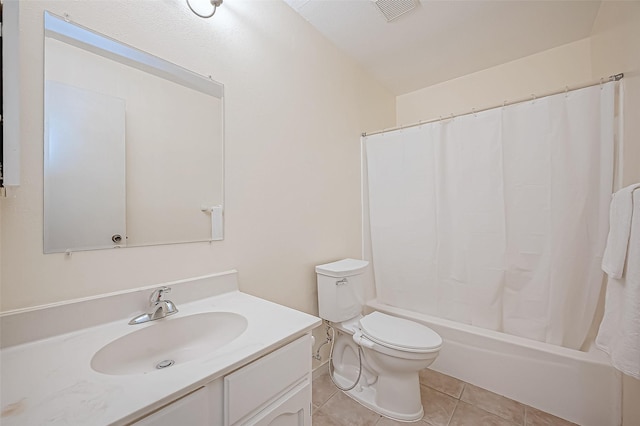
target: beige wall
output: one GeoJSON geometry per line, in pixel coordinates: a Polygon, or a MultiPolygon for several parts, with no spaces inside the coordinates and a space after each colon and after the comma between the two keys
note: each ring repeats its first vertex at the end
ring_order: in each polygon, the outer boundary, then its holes
{"type": "Polygon", "coordinates": [[[463,113],[499,105],[506,101],[513,101],[527,98],[534,94],[541,94],[568,86],[575,86],[592,80],[590,43],[590,39],[584,39],[481,71],[402,95],[397,97],[397,124],[402,125],[463,113]]]}
{"type": "Polygon", "coordinates": [[[640,1],[604,1],[601,7],[592,31],[591,46],[592,67],[594,76],[605,76],[622,72],[626,75],[623,81],[624,87],[624,109],[625,113],[624,130],[624,149],[623,186],[640,181],[640,120],[638,120],[640,108],[640,1]]]}
{"type": "MultiPolygon", "coordinates": [[[[592,31],[591,44],[592,67],[594,75],[608,75],[621,72],[625,72],[624,85],[624,109],[625,113],[624,130],[623,186],[640,181],[640,122],[639,118],[640,104],[640,1],[622,2],[609,2],[605,0],[602,4],[592,31]]],[[[640,381],[628,376],[623,376],[623,426],[640,425],[640,381]]]]}
{"type": "Polygon", "coordinates": [[[183,0],[163,1],[31,1],[21,2],[21,108],[22,184],[13,197],[2,200],[1,310],[5,311],[238,268],[241,290],[308,312],[317,312],[314,265],[343,257],[360,255],[360,207],[359,134],[366,129],[393,125],[395,116],[395,96],[372,80],[281,1],[226,1],[211,20],[200,19],[191,13],[183,0]],[[226,98],[226,196],[225,241],[72,253],[70,257],[60,254],[42,255],[43,65],[43,9],[59,15],[66,13],[76,22],[224,83],[226,98]]]}

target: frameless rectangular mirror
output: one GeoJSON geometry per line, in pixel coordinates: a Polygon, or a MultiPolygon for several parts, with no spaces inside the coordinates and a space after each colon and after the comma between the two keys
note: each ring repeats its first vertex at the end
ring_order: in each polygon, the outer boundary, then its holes
{"type": "Polygon", "coordinates": [[[44,253],[215,240],[222,239],[224,122],[223,85],[171,63],[56,16],[45,11],[44,176],[44,253]]]}

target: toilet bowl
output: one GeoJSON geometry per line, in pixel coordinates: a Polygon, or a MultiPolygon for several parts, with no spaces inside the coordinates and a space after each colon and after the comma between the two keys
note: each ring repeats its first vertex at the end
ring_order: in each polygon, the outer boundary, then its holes
{"type": "Polygon", "coordinates": [[[441,337],[429,328],[417,323],[378,312],[361,316],[362,305],[360,276],[369,263],[365,261],[346,259],[317,267],[320,317],[329,321],[336,331],[332,353],[333,379],[340,387],[351,388],[346,393],[361,404],[384,416],[401,421],[416,421],[422,418],[423,412],[420,395],[419,371],[430,365],[437,358],[442,342],[441,337]],[[360,349],[363,356],[358,355],[360,349]]]}

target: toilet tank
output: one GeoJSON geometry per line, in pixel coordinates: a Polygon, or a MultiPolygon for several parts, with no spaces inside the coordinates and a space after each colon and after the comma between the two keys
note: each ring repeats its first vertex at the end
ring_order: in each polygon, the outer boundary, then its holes
{"type": "Polygon", "coordinates": [[[355,317],[361,313],[364,302],[364,291],[362,279],[362,275],[369,262],[363,260],[349,259],[345,259],[335,262],[316,266],[318,293],[319,316],[323,319],[333,322],[341,322],[355,317]]]}

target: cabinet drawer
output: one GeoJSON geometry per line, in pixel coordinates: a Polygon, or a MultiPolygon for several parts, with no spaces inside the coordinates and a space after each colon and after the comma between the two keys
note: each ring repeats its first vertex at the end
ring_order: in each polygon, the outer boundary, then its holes
{"type": "Polygon", "coordinates": [[[209,409],[208,405],[207,392],[205,388],[201,388],[169,404],[157,411],[132,424],[131,426],[170,426],[182,424],[192,426],[205,426],[210,424],[209,417],[209,409]]]}
{"type": "Polygon", "coordinates": [[[247,415],[280,396],[302,378],[311,372],[311,344],[310,335],[306,335],[225,377],[224,382],[224,421],[225,426],[233,425],[247,415]]]}

